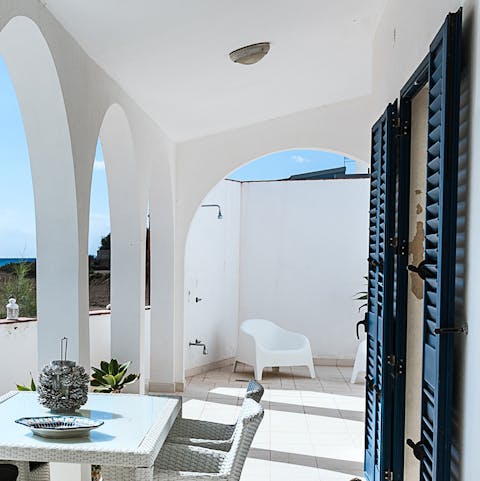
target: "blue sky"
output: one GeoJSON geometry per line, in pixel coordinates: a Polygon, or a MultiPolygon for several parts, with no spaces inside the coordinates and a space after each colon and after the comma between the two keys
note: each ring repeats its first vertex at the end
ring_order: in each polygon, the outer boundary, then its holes
{"type": "Polygon", "coordinates": [[[236,180],[273,180],[284,179],[294,174],[302,173],[343,166],[347,166],[347,173],[353,173],[357,172],[357,162],[336,154],[323,151],[309,150],[291,150],[271,154],[243,166],[228,176],[228,178],[236,180]]]}
{"type": "MultiPolygon", "coordinates": [[[[34,200],[27,145],[21,116],[14,89],[4,63],[0,56],[0,243],[0,258],[19,257],[36,257],[34,200]]],[[[303,150],[292,150],[269,155],[244,166],[227,177],[238,180],[270,180],[286,178],[293,174],[337,167],[345,165],[348,173],[366,170],[361,164],[338,155],[321,151],[303,150]]],[[[110,231],[107,182],[102,150],[99,142],[97,148],[93,171],[90,216],[89,253],[94,255],[102,237],[110,231]]]]}

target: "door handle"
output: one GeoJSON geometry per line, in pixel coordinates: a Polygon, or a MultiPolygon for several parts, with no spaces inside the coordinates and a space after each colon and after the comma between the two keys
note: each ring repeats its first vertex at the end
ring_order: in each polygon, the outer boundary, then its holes
{"type": "Polygon", "coordinates": [[[358,340],[359,338],[359,329],[360,325],[362,325],[364,326],[364,330],[366,333],[367,329],[367,314],[366,314],[364,319],[356,323],[356,336],[358,340]]]}
{"type": "Polygon", "coordinates": [[[432,277],[432,273],[428,268],[425,260],[423,260],[417,266],[410,264],[407,267],[408,270],[415,273],[423,280],[427,278],[432,277]]]}
{"type": "Polygon", "coordinates": [[[202,298],[196,297],[195,300],[196,303],[200,302],[201,300],[202,302],[202,298]]]}
{"type": "Polygon", "coordinates": [[[413,451],[414,457],[420,461],[422,461],[425,456],[425,454],[424,445],[422,441],[420,441],[416,443],[411,439],[407,439],[406,443],[413,451]]]}

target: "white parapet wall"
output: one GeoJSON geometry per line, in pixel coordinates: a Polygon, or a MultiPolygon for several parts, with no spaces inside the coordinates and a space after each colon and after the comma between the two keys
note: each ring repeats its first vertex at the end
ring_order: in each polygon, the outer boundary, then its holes
{"type": "MultiPolygon", "coordinates": [[[[30,380],[30,373],[37,379],[37,355],[38,321],[34,319],[28,321],[16,322],[10,322],[0,321],[0,364],[2,368],[0,372],[0,394],[16,389],[16,384],[28,384],[30,380]]],[[[83,366],[89,371],[91,366],[98,366],[102,360],[111,360],[111,320],[110,311],[92,311],[89,318],[90,326],[90,366],[83,366]]],[[[144,354],[148,359],[149,353],[150,323],[150,308],[145,310],[145,329],[147,342],[144,348],[144,354]]],[[[146,372],[141,373],[141,379],[149,380],[149,368],[147,363],[146,372]]],[[[58,342],[59,348],[58,354],[60,357],[60,338],[58,342]]]]}
{"type": "Polygon", "coordinates": [[[28,384],[30,381],[30,371],[36,378],[37,356],[37,326],[38,324],[36,320],[32,320],[21,322],[4,322],[0,323],[0,364],[2,367],[0,373],[0,396],[6,392],[16,389],[16,384],[28,384]]]}

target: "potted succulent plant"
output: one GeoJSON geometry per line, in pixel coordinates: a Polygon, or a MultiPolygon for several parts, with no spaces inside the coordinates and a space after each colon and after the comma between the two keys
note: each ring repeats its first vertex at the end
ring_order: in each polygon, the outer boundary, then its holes
{"type": "Polygon", "coordinates": [[[93,372],[91,377],[90,384],[94,389],[92,390],[97,393],[120,393],[126,385],[134,383],[139,379],[140,375],[131,373],[127,375],[127,371],[131,363],[131,360],[120,365],[116,359],[112,359],[110,362],[102,361],[99,368],[92,367],[93,372]]]}

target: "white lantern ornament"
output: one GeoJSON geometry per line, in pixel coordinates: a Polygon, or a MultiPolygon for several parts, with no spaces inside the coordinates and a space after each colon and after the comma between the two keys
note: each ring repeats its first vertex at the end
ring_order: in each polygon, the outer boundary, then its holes
{"type": "Polygon", "coordinates": [[[6,306],[7,316],[7,320],[17,320],[19,316],[19,307],[17,303],[15,297],[14,299],[13,297],[8,300],[8,304],[6,306]]]}

